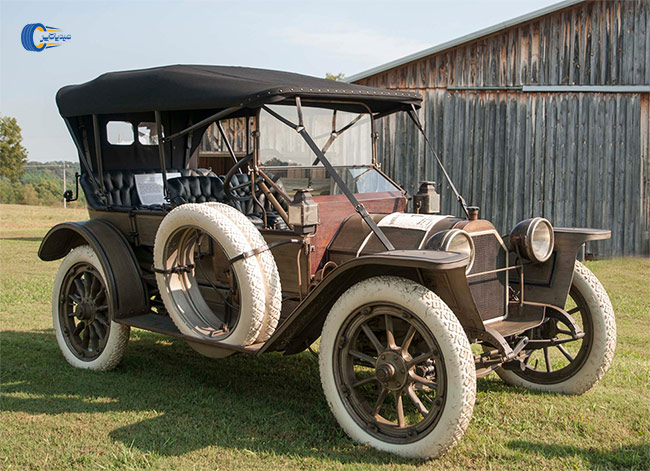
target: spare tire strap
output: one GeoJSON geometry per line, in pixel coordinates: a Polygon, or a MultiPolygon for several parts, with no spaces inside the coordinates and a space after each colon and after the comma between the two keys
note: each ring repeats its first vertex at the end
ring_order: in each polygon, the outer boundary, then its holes
{"type": "Polygon", "coordinates": [[[287,239],[285,240],[277,241],[267,245],[253,249],[249,251],[244,252],[228,260],[229,263],[232,264],[237,261],[245,259],[259,254],[272,249],[278,246],[290,243],[302,243],[302,240],[298,239],[287,239]]]}
{"type": "Polygon", "coordinates": [[[196,266],[192,264],[187,265],[181,265],[175,266],[170,269],[162,269],[152,266],[152,270],[156,273],[158,273],[166,275],[191,272],[196,266]]]}

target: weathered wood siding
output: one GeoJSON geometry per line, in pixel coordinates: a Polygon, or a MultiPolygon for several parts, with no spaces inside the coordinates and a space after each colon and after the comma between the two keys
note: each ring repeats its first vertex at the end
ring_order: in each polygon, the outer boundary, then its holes
{"type": "MultiPolygon", "coordinates": [[[[501,232],[507,232],[520,220],[541,214],[557,226],[612,228],[613,238],[590,248],[600,255],[643,253],[648,207],[640,177],[647,171],[641,158],[640,94],[607,94],[579,93],[525,94],[513,92],[482,93],[432,90],[426,92],[426,105],[421,113],[430,139],[459,190],[468,203],[480,206],[482,216],[490,219],[501,232]]],[[[394,116],[382,119],[379,153],[385,171],[412,193],[416,191],[419,180],[433,180],[441,183],[443,213],[460,214],[460,208],[429,152],[424,149],[407,117],[394,116]]]]}
{"type": "Polygon", "coordinates": [[[650,9],[648,0],[586,2],[462,45],[367,78],[357,83],[384,88],[418,89],[459,86],[575,85],[623,85],[650,84],[650,35],[648,29],[650,9]]]}
{"type": "MultiPolygon", "coordinates": [[[[229,142],[235,153],[245,153],[246,149],[246,118],[234,118],[222,120],[222,126],[229,142]]],[[[228,150],[225,143],[222,138],[216,124],[212,124],[206,130],[202,137],[200,148],[200,152],[227,152],[228,150]]]]}
{"type": "MultiPolygon", "coordinates": [[[[493,221],[499,230],[506,233],[520,219],[538,215],[546,217],[556,226],[611,228],[612,240],[588,245],[588,250],[601,255],[648,254],[650,162],[648,93],[560,92],[527,93],[515,88],[527,85],[650,85],[650,0],[633,1],[586,2],[390,70],[357,82],[367,85],[420,91],[425,98],[420,115],[432,142],[468,203],[480,206],[482,216],[493,221]]],[[[435,180],[442,184],[443,212],[459,214],[459,207],[434,162],[406,116],[389,116],[380,123],[379,156],[387,173],[414,193],[420,180],[435,180]]]]}

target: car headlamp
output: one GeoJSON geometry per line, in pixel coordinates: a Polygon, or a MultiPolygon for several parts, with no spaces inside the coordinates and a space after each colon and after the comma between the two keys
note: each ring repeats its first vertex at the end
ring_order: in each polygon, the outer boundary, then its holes
{"type": "Polygon", "coordinates": [[[455,252],[466,254],[469,258],[469,262],[466,268],[466,274],[470,271],[474,262],[474,256],[475,254],[473,241],[469,234],[465,231],[460,229],[452,229],[450,230],[440,231],[432,236],[427,242],[426,247],[430,250],[435,250],[455,252]]]}
{"type": "Polygon", "coordinates": [[[513,246],[518,249],[519,253],[527,259],[537,263],[543,263],[549,259],[554,249],[554,232],[551,224],[547,219],[540,217],[524,220],[516,225],[511,232],[510,236],[510,240],[513,246]]]}

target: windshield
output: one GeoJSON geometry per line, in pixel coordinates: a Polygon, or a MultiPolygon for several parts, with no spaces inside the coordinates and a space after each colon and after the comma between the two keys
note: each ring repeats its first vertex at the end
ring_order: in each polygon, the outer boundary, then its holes
{"type": "MultiPolygon", "coordinates": [[[[361,114],[329,109],[302,106],[303,126],[326,156],[333,166],[356,166],[372,164],[372,132],[370,115],[366,113],[361,114]]],[[[259,145],[260,165],[264,167],[289,166],[322,166],[306,143],[296,131],[262,109],[259,121],[260,138],[259,145]]],[[[297,107],[290,105],[270,105],[271,110],[294,123],[298,123],[297,107]]]]}
{"type": "MultiPolygon", "coordinates": [[[[306,130],[333,166],[335,171],[354,194],[393,192],[401,196],[401,191],[372,165],[372,128],[370,115],[366,113],[360,114],[343,111],[302,106],[303,124],[306,130]]],[[[293,129],[263,109],[260,114],[259,125],[260,134],[259,143],[260,164],[268,175],[292,197],[297,190],[309,188],[314,196],[321,196],[342,194],[340,189],[302,137],[293,129]]],[[[299,123],[297,107],[288,105],[271,105],[271,110],[295,124],[299,123]]]]}

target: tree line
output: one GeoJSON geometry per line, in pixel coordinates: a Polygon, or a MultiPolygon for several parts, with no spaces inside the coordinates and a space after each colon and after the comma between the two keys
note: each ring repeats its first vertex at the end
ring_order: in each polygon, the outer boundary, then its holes
{"type": "MultiPolygon", "coordinates": [[[[58,161],[44,162],[28,162],[28,152],[22,144],[21,128],[14,117],[0,116],[0,203],[7,204],[20,204],[58,206],[63,204],[64,169],[65,170],[66,188],[74,191],[75,177],[75,172],[80,172],[79,163],[58,161]]],[[[85,206],[85,199],[81,191],[78,202],[70,203],[77,206],[85,206]]]]}

